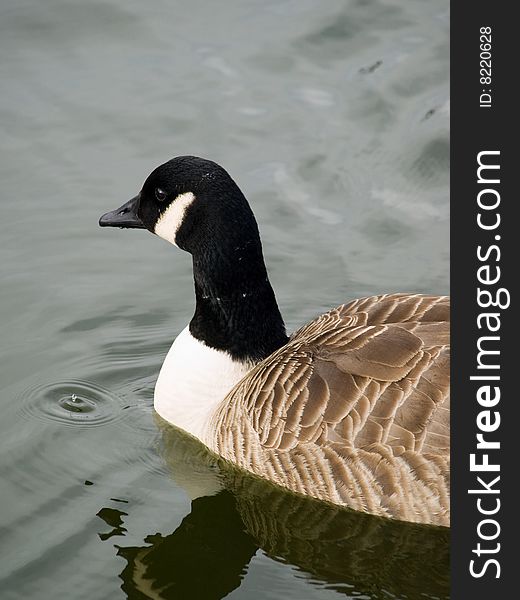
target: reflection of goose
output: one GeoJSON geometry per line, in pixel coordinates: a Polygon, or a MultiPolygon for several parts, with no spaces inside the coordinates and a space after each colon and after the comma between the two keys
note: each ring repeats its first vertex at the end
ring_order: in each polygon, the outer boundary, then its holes
{"type": "Polygon", "coordinates": [[[146,228],[192,254],[197,308],[189,326],[177,337],[164,362],[156,387],[154,405],[164,419],[190,432],[223,457],[256,474],[299,493],[374,514],[415,522],[449,525],[449,303],[446,297],[399,294],[371,297],[339,307],[310,322],[288,339],[266,271],[257,225],[247,201],[226,171],[213,162],[194,157],[178,157],[157,168],[147,179],[138,197],[99,219],[102,226],[146,228]]]}
{"type": "Polygon", "coordinates": [[[190,513],[172,534],[165,536],[158,534],[146,538],[147,546],[120,548],[119,552],[128,562],[122,574],[124,590],[130,598],[176,599],[181,598],[213,599],[222,598],[239,585],[249,562],[259,546],[270,557],[296,566],[310,577],[313,582],[352,596],[363,594],[373,600],[392,597],[416,599],[449,597],[449,530],[397,522],[348,510],[288,492],[221,461],[217,470],[214,457],[200,450],[200,444],[181,431],[158,421],[163,439],[163,455],[175,479],[188,477],[185,466],[187,459],[195,471],[195,479],[219,479],[226,487],[214,496],[193,499],[190,513]]]}
{"type": "Polygon", "coordinates": [[[150,535],[144,541],[149,545],[141,547],[119,547],[118,554],[126,559],[128,564],[120,575],[123,580],[122,588],[128,598],[173,599],[216,600],[224,597],[240,585],[245,569],[258,547],[250,535],[244,532],[244,527],[239,515],[236,511],[232,495],[224,491],[212,497],[201,497],[193,500],[190,513],[173,533],[164,537],[160,534],[150,535]]]}

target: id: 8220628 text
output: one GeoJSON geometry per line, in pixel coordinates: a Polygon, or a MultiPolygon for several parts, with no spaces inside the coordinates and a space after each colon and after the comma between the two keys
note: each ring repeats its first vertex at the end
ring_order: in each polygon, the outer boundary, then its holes
{"type": "Polygon", "coordinates": [[[492,91],[491,87],[492,79],[492,63],[491,59],[492,39],[492,28],[488,26],[480,28],[480,82],[481,86],[480,103],[480,107],[491,107],[492,103],[492,91]]]}

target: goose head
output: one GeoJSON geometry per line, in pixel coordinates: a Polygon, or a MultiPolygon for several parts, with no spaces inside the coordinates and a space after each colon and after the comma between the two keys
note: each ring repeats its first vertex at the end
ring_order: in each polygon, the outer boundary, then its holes
{"type": "Polygon", "coordinates": [[[257,224],[247,201],[237,185],[224,168],[212,161],[194,156],[179,156],[157,167],[147,178],[138,194],[120,207],[101,216],[98,224],[103,227],[135,228],[146,229],[181,249],[195,255],[206,254],[216,247],[220,258],[226,257],[228,261],[245,249],[261,248],[257,224]]]}
{"type": "Polygon", "coordinates": [[[119,208],[103,215],[98,222],[103,227],[138,228],[145,229],[192,255],[196,302],[196,310],[189,327],[192,335],[212,348],[227,351],[234,359],[261,360],[287,342],[285,328],[267,275],[257,223],[248,202],[237,185],[224,168],[212,161],[194,156],[179,156],[157,167],[147,178],[138,194],[119,208]]]}

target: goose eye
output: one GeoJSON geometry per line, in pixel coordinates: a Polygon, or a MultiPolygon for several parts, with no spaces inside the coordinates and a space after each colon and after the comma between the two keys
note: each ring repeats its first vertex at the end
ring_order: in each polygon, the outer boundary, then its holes
{"type": "Polygon", "coordinates": [[[167,194],[166,193],[163,189],[159,188],[156,188],[155,190],[155,194],[156,198],[159,202],[163,202],[166,198],[167,194]]]}

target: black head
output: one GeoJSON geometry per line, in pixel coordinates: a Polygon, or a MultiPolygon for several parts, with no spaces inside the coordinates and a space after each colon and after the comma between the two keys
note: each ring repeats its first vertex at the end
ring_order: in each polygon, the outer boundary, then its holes
{"type": "Polygon", "coordinates": [[[99,225],[105,226],[146,229],[192,254],[196,301],[196,311],[190,323],[191,334],[212,348],[226,351],[237,360],[261,360],[287,342],[284,323],[277,306],[275,297],[267,276],[257,224],[248,203],[237,185],[223,168],[211,161],[191,156],[182,156],[173,159],[155,169],[147,178],[139,194],[120,208],[102,216],[99,225]]]}
{"type": "Polygon", "coordinates": [[[106,226],[126,228],[145,228],[181,248],[192,253],[216,242],[222,250],[230,243],[238,243],[238,239],[258,236],[257,226],[247,201],[234,181],[222,167],[210,160],[192,156],[181,156],[172,159],[156,168],[147,178],[139,194],[117,209],[103,215],[99,222],[100,226],[106,226]]]}

